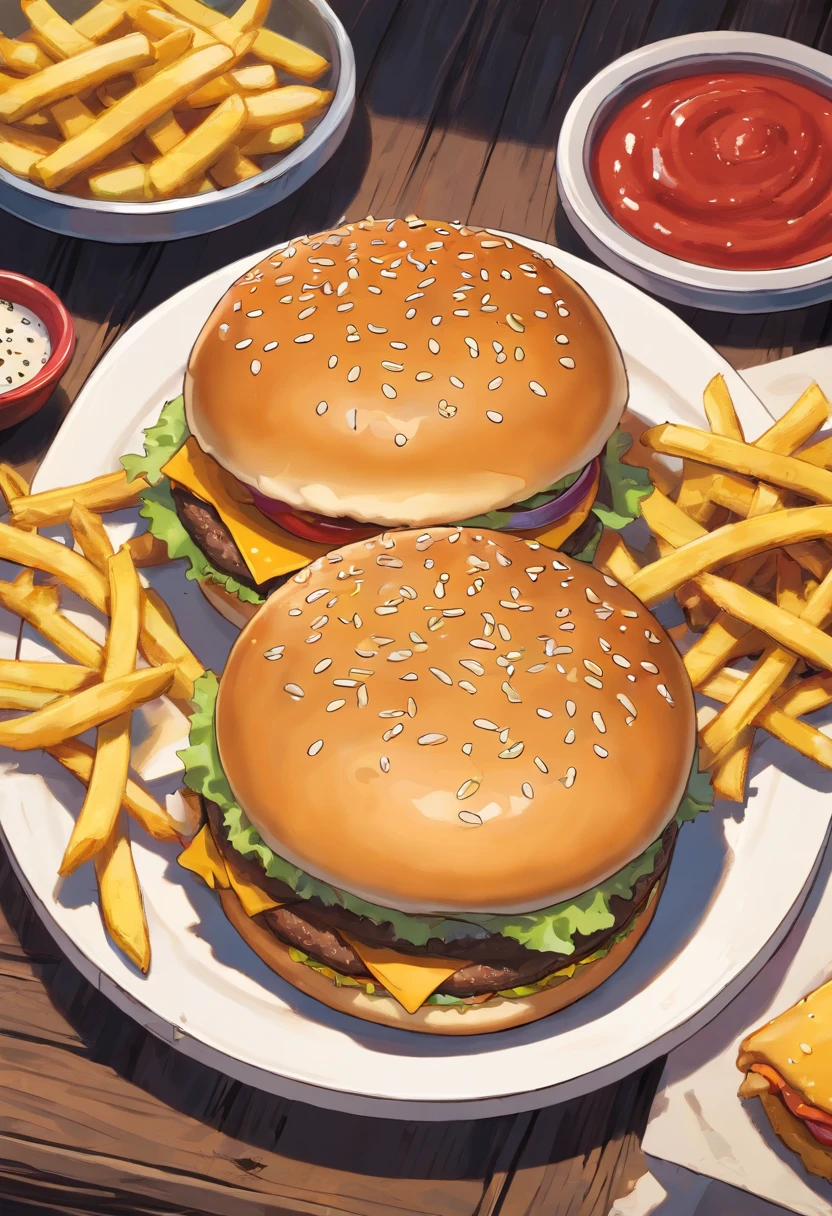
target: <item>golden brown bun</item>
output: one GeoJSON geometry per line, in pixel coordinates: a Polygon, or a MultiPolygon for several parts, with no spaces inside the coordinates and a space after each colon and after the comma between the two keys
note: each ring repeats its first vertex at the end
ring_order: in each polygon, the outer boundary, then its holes
{"type": "Polygon", "coordinates": [[[820,1144],[806,1127],[803,1122],[791,1113],[778,1095],[762,1093],[760,1099],[774,1131],[787,1147],[799,1155],[807,1171],[832,1182],[832,1150],[820,1144]]]}
{"type": "Polygon", "coordinates": [[[237,596],[230,593],[222,586],[210,580],[199,580],[198,584],[205,597],[214,609],[238,629],[242,629],[259,609],[260,605],[242,601],[237,596]]]}
{"type": "Polygon", "coordinates": [[[240,279],[216,306],[193,348],[185,383],[187,423],[203,449],[241,481],[298,508],[387,525],[439,523],[464,519],[520,501],[579,469],[599,453],[620,420],[628,397],[622,357],[606,321],[586,293],[552,263],[518,243],[432,221],[366,221],[298,241],[270,256],[240,279]]]}
{"type": "Polygon", "coordinates": [[[654,915],[663,883],[662,879],[656,895],[637,919],[631,932],[602,958],[579,967],[570,979],[551,989],[526,998],[493,998],[484,1004],[467,1007],[463,1014],[456,1007],[423,1005],[412,1015],[390,996],[368,996],[363,989],[337,985],[332,980],[313,969],[291,959],[288,948],[266,929],[246,915],[236,895],[230,889],[219,892],[224,911],[236,930],[269,967],[299,990],[338,1011],[376,1023],[412,1031],[450,1035],[474,1035],[508,1029],[541,1019],[572,1004],[598,987],[625,962],[648,928],[654,915]]]}
{"type": "Polygon", "coordinates": [[[416,912],[514,912],[540,909],[586,891],[626,865],[657,839],[680,805],[694,756],[695,721],[692,691],[681,657],[656,620],[630,592],[587,564],[515,537],[470,529],[436,529],[385,534],[319,558],[273,593],[235,643],[220,684],[216,723],[221,762],[237,799],[259,834],[278,854],[315,876],[380,905],[416,912]]]}

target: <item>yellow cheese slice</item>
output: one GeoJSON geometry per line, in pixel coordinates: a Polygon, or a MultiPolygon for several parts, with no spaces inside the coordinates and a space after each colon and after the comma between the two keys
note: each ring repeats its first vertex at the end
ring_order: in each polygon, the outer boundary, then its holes
{"type": "Polygon", "coordinates": [[[214,506],[233,538],[255,582],[259,584],[301,568],[315,558],[329,551],[329,546],[294,537],[271,521],[252,505],[250,494],[242,484],[205,452],[191,436],[161,470],[171,481],[189,490],[202,500],[214,506]]]}
{"type": "Polygon", "coordinates": [[[600,464],[594,477],[582,500],[571,512],[553,525],[546,525],[538,529],[519,532],[519,535],[527,539],[534,539],[550,549],[557,550],[585,521],[593,505],[600,481],[600,464]]]}
{"type": "Polygon", "coordinates": [[[178,858],[179,865],[202,878],[211,889],[232,889],[237,896],[246,914],[251,917],[268,910],[282,906],[280,902],[272,899],[220,853],[209,825],[206,824],[178,858]]]}
{"type": "Polygon", "coordinates": [[[467,961],[441,959],[436,957],[412,957],[387,948],[370,947],[345,936],[345,938],[369,971],[410,1014],[415,1013],[444,981],[456,972],[470,965],[467,961]]]}

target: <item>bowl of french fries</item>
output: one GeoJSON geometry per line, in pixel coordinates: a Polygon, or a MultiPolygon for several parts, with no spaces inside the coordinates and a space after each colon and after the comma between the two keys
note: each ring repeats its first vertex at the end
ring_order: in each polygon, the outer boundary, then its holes
{"type": "Polygon", "coordinates": [[[339,20],[323,0],[244,0],[226,13],[199,0],[101,0],[81,12],[60,11],[48,0],[20,0],[20,28],[0,31],[0,208],[61,234],[114,242],[167,240],[197,235],[249,218],[296,190],[329,158],[344,135],[354,106],[355,70],[351,44],[339,20]]]}

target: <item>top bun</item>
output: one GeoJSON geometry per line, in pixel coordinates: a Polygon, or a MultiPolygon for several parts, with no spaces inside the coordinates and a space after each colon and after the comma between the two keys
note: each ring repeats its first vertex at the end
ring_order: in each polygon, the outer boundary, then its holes
{"type": "Polygon", "coordinates": [[[464,519],[520,501],[589,463],[619,424],[627,399],[627,380],[620,352],[603,316],[581,288],[549,260],[506,237],[411,217],[408,221],[360,221],[280,249],[241,278],[217,305],[194,346],[185,380],[186,419],[200,446],[243,483],[297,508],[386,525],[442,523],[464,519]]]}
{"type": "Polygon", "coordinates": [[[612,875],[656,840],[677,810],[688,779],[695,746],[694,698],[681,657],[656,620],[631,593],[591,567],[530,542],[493,532],[443,528],[390,534],[360,542],[316,560],[274,593],[239,635],[220,683],[216,724],[221,761],[235,796],[257,832],[281,856],[321,879],[378,904],[413,912],[530,911],[570,898],[612,875]]]}

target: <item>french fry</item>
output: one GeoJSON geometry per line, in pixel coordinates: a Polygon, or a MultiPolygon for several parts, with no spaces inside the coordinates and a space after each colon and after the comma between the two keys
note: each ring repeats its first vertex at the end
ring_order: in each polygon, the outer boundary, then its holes
{"type": "Polygon", "coordinates": [[[191,29],[193,33],[193,49],[199,49],[216,44],[217,40],[205,31],[159,8],[139,4],[134,9],[132,17],[136,26],[154,38],[160,39],[179,29],[191,29]]]}
{"type": "Polygon", "coordinates": [[[29,483],[15,470],[5,464],[0,464],[0,493],[9,508],[13,500],[29,493],[29,483]]]}
{"type": "Polygon", "coordinates": [[[272,65],[260,63],[233,69],[229,75],[236,86],[245,91],[265,91],[277,87],[277,75],[272,65]]]}
{"type": "Polygon", "coordinates": [[[745,728],[732,743],[729,749],[719,761],[711,774],[712,785],[716,796],[727,801],[744,802],[748,767],[755,732],[752,726],[745,728]]]}
{"type": "Polygon", "coordinates": [[[52,115],[64,139],[68,139],[84,130],[95,121],[95,114],[78,96],[67,98],[54,104],[51,108],[52,115]]]}
{"type": "Polygon", "coordinates": [[[246,156],[273,155],[287,150],[302,140],[305,130],[300,122],[283,124],[272,128],[267,128],[257,132],[249,139],[241,145],[241,152],[246,156]]]}
{"type": "Polygon", "coordinates": [[[104,653],[101,647],[77,626],[60,612],[59,601],[59,592],[56,587],[34,586],[32,570],[23,570],[12,583],[0,582],[0,605],[19,616],[33,626],[41,635],[83,666],[100,672],[104,662],[104,653]]]}
{"type": "MultiPolygon", "coordinates": [[[[757,630],[721,611],[698,640],[690,647],[683,659],[693,687],[698,688],[702,682],[732,659],[748,653],[746,646],[756,646],[757,630]]],[[[742,584],[750,583],[766,564],[768,557],[764,552],[740,562],[733,572],[733,578],[742,584]]]]}
{"type": "Polygon", "coordinates": [[[76,56],[51,65],[35,75],[19,81],[15,86],[0,94],[0,121],[14,122],[69,96],[97,86],[117,75],[145,66],[153,61],[152,48],[146,36],[135,32],[113,42],[103,44],[76,56]]]}
{"type": "Polygon", "coordinates": [[[790,508],[724,526],[709,534],[685,545],[641,570],[630,583],[630,588],[648,607],[657,604],[682,584],[701,573],[767,550],[799,542],[832,535],[832,510],[826,505],[798,508],[790,508]]]}
{"type": "Polygon", "coordinates": [[[146,135],[158,152],[164,154],[168,152],[185,138],[186,133],[176,119],[173,113],[169,111],[146,128],[146,135]]]}
{"type": "MultiPolygon", "coordinates": [[[[128,778],[123,799],[123,806],[139,826],[154,838],[163,841],[177,841],[180,835],[167,812],[135,779],[128,778]]],[[[46,749],[49,754],[58,761],[84,784],[88,785],[91,777],[94,752],[92,748],[78,740],[69,740],[46,749]]]]}
{"type": "Polygon", "coordinates": [[[654,488],[653,492],[641,502],[642,514],[652,532],[676,548],[707,534],[707,530],[690,517],[658,489],[654,488]]]}
{"type": "Polygon", "coordinates": [[[246,119],[246,106],[238,95],[232,95],[219,105],[207,118],[168,153],[153,163],[148,170],[149,182],[154,195],[158,197],[170,197],[195,177],[201,175],[211,166],[242,130],[246,119]]]}
{"type": "MultiPolygon", "coordinates": [[[[35,533],[26,533],[17,528],[0,523],[0,558],[52,574],[82,598],[104,613],[108,611],[109,591],[106,577],[87,558],[64,545],[35,533]]],[[[160,666],[174,665],[175,672],[170,699],[186,713],[190,714],[194,680],[205,670],[176,631],[164,618],[148,590],[144,592],[144,617],[139,649],[148,662],[160,666]]]]}
{"type": "MultiPolygon", "coordinates": [[[[96,751],[86,797],[65,852],[59,873],[67,876],[102,849],[115,827],[128,778],[130,757],[130,714],[128,710],[98,727],[96,751]]],[[[135,669],[140,627],[141,602],[139,581],[128,550],[122,549],[108,558],[108,574],[110,591],[111,621],[103,679],[107,681],[125,677],[135,669]]]]}
{"type": "Polygon", "coordinates": [[[231,21],[236,27],[245,32],[258,29],[264,25],[269,15],[271,0],[244,0],[244,2],[231,17],[231,21]]]}
{"type": "Polygon", "coordinates": [[[0,709],[7,710],[34,710],[39,709],[59,699],[63,694],[45,689],[27,688],[13,685],[5,686],[0,684],[0,709]]]}
{"type": "Polygon", "coordinates": [[[0,723],[0,745],[16,750],[46,749],[139,706],[167,692],[171,684],[175,669],[172,665],[137,670],[120,679],[103,682],[68,696],[25,717],[0,723]]]}
{"type": "Polygon", "coordinates": [[[24,76],[28,76],[38,73],[52,65],[53,61],[41,48],[34,44],[8,38],[0,32],[0,66],[24,76]]]}
{"type": "Polygon", "coordinates": [[[187,99],[186,104],[191,110],[197,110],[214,106],[231,96],[239,92],[235,87],[228,73],[213,79],[191,94],[187,99]]]}
{"type": "Polygon", "coordinates": [[[125,21],[127,16],[126,5],[120,0],[99,0],[99,2],[72,23],[75,30],[93,42],[102,41],[110,35],[125,21]]]}
{"type": "Polygon", "coordinates": [[[36,136],[32,133],[12,128],[0,122],[0,166],[10,172],[22,177],[30,177],[34,168],[43,157],[60,146],[58,142],[47,137],[36,136]],[[39,140],[39,147],[35,142],[39,140]]]}
{"type": "Polygon", "coordinates": [[[686,460],[683,464],[683,475],[676,501],[678,506],[695,521],[701,524],[707,524],[715,513],[715,505],[710,496],[713,474],[712,470],[695,462],[686,460]]]}
{"type": "Polygon", "coordinates": [[[832,674],[823,672],[801,680],[797,685],[781,692],[776,699],[776,706],[789,716],[800,717],[815,712],[832,704],[832,674]]]}
{"type": "Polygon", "coordinates": [[[262,93],[245,95],[245,102],[247,110],[246,129],[256,130],[310,118],[322,112],[331,102],[333,95],[330,91],[321,90],[305,85],[289,85],[262,93]]]}
{"type": "Polygon", "coordinates": [[[818,467],[827,468],[832,464],[832,435],[810,446],[803,449],[799,454],[799,458],[818,467]]]}
{"type": "Polygon", "coordinates": [[[713,377],[706,387],[703,396],[704,409],[712,432],[744,442],[744,434],[731,397],[723,376],[719,373],[713,377]]]}
{"type": "MultiPolygon", "coordinates": [[[[798,458],[765,451],[757,447],[688,427],[671,424],[664,424],[650,429],[642,434],[642,442],[653,450],[676,456],[690,458],[777,485],[807,498],[820,502],[832,502],[832,472],[813,466],[798,458]]],[[[249,106],[256,99],[249,99],[249,106]]],[[[3,98],[0,94],[0,106],[3,98]]]]}
{"type": "Polygon", "coordinates": [[[150,963],[150,941],[141,893],[132,855],[126,823],[121,816],[116,828],[94,859],[102,919],[109,936],[144,974],[148,971],[150,963]]]}
{"type": "Polygon", "coordinates": [[[113,547],[101,517],[88,509],[81,503],[75,503],[71,512],[69,523],[75,541],[85,556],[103,573],[107,573],[109,559],[114,553],[113,547]]]}
{"type": "Polygon", "coordinates": [[[89,179],[89,187],[95,197],[112,201],[146,201],[154,197],[149,187],[147,166],[134,163],[123,167],[92,175],[89,179]]]}
{"type": "Polygon", "coordinates": [[[81,665],[43,661],[11,660],[0,660],[0,682],[5,686],[20,686],[36,690],[62,694],[79,690],[90,686],[101,678],[99,671],[81,665]]]}
{"type": "MultiPolygon", "coordinates": [[[[183,20],[207,31],[217,40],[230,47],[237,57],[243,53],[240,49],[242,38],[247,36],[240,27],[221,14],[196,0],[164,0],[164,7],[183,20]]],[[[247,50],[252,44],[253,40],[247,44],[247,50]]]]}
{"type": "Polygon", "coordinates": [[[602,532],[601,538],[596,548],[593,564],[596,568],[616,579],[626,586],[629,581],[640,569],[639,563],[618,532],[605,526],[602,532]]]}
{"type": "Polygon", "coordinates": [[[732,512],[746,518],[750,514],[756,487],[751,483],[739,477],[727,474],[711,474],[711,484],[709,490],[709,496],[714,503],[725,507],[732,512]]]}
{"type": "Polygon", "coordinates": [[[69,520],[74,504],[80,504],[92,511],[105,512],[117,511],[133,505],[137,502],[141,493],[148,488],[147,480],[140,476],[128,481],[125,471],[100,476],[83,483],[30,495],[17,497],[11,507],[12,518],[16,524],[55,525],[69,520]]]}
{"type": "Polygon", "coordinates": [[[54,60],[63,60],[93,49],[94,43],[58,14],[47,0],[20,0],[22,10],[31,27],[36,40],[54,60]]]}
{"type": "Polygon", "coordinates": [[[790,455],[797,451],[805,442],[821,428],[828,419],[831,405],[816,382],[812,383],[792,406],[762,435],[756,440],[754,446],[761,450],[784,455],[790,455]]]}
{"type": "Polygon", "coordinates": [[[219,188],[226,188],[248,179],[259,174],[261,170],[255,162],[243,155],[236,146],[232,145],[227,148],[210,168],[209,175],[219,188]]]}
{"type": "MultiPolygon", "coordinates": [[[[91,126],[63,144],[39,163],[36,170],[36,178],[49,189],[60,186],[80,172],[90,168],[106,155],[117,150],[185,98],[190,92],[229,65],[234,59],[233,53],[227,46],[219,44],[195,51],[184,59],[164,68],[150,80],[139,86],[98,118],[91,126]]],[[[144,35],[135,34],[128,37],[146,40],[144,35]]],[[[110,48],[119,44],[110,42],[100,49],[110,48]]],[[[0,93],[0,108],[7,95],[0,93]]]]}
{"type": "Polygon", "coordinates": [[[253,50],[261,59],[278,67],[307,83],[317,80],[330,66],[328,60],[300,44],[269,29],[262,28],[258,31],[253,50]]]}
{"type": "Polygon", "coordinates": [[[194,31],[186,28],[176,30],[152,45],[156,61],[151,65],[137,70],[134,74],[134,78],[137,83],[143,83],[155,76],[163,67],[179,60],[187,53],[193,44],[194,36],[194,31]]]}
{"type": "Polygon", "coordinates": [[[150,567],[168,563],[171,559],[166,543],[153,535],[149,530],[131,538],[126,544],[130,550],[134,565],[138,568],[150,567]]]}
{"type": "MultiPolygon", "coordinates": [[[[832,768],[832,740],[816,728],[785,712],[779,705],[767,705],[760,713],[757,724],[798,752],[827,768],[832,768]]],[[[746,678],[743,673],[724,671],[706,683],[702,689],[703,694],[717,701],[728,702],[735,696],[746,678]]]]}

